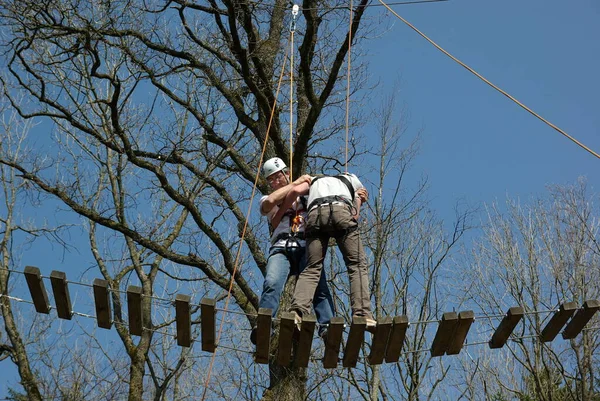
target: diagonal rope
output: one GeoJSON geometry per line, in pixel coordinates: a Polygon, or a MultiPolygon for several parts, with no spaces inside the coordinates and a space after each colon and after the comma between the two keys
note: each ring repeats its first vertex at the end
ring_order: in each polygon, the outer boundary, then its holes
{"type": "Polygon", "coordinates": [[[349,114],[350,92],[350,82],[351,60],[352,33],[353,13],[353,2],[354,1],[350,0],[350,5],[349,10],[350,16],[349,21],[348,44],[347,78],[346,103],[346,114],[345,141],[345,172],[348,173],[348,148],[349,126],[349,114]]]}
{"type": "MultiPolygon", "coordinates": [[[[266,149],[274,115],[278,97],[285,69],[285,65],[287,57],[287,51],[284,59],[274,100],[269,121],[266,132],[263,146],[254,183],[246,216],[238,248],[228,291],[225,304],[224,311],[227,312],[231,296],[235,275],[236,274],[240,257],[243,243],[248,224],[249,219],[260,173],[260,167],[262,163],[266,149]]],[[[204,387],[202,398],[203,401],[205,400],[218,347],[217,348],[212,355],[204,387]]],[[[222,319],[220,324],[216,342],[217,346],[218,346],[222,333],[224,319],[222,319]]]]}
{"type": "Polygon", "coordinates": [[[552,123],[547,120],[512,96],[508,93],[497,86],[467,65],[448,52],[419,30],[409,22],[394,11],[382,0],[378,1],[394,15],[443,53],[457,63],[463,67],[493,88],[507,97],[515,103],[534,116],[564,136],[594,156],[600,159],[600,155],[552,123]]]}

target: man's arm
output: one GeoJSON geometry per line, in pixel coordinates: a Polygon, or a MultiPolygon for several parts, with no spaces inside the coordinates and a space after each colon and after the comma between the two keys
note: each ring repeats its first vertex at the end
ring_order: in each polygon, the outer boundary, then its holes
{"type": "Polygon", "coordinates": [[[305,181],[302,183],[294,186],[287,194],[285,198],[278,211],[272,219],[272,226],[276,228],[279,224],[285,212],[289,209],[299,196],[306,195],[309,191],[310,186],[310,182],[305,181]]]}
{"type": "Polygon", "coordinates": [[[363,187],[356,191],[356,194],[354,202],[354,206],[356,211],[354,215],[353,216],[357,221],[360,213],[360,209],[362,204],[367,202],[368,200],[368,191],[363,187]]]}
{"type": "Polygon", "coordinates": [[[310,182],[311,178],[310,175],[303,175],[294,181],[281,188],[278,189],[273,192],[262,202],[261,207],[261,213],[264,215],[268,214],[273,208],[275,206],[280,204],[286,197],[291,190],[296,186],[301,184],[305,182],[310,182]]]}

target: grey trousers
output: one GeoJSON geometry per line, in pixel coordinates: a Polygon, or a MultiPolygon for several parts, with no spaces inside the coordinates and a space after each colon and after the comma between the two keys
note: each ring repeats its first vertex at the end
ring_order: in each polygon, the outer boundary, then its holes
{"type": "Polygon", "coordinates": [[[326,204],[310,210],[307,219],[306,231],[307,235],[307,266],[299,276],[295,289],[291,309],[302,315],[309,314],[314,294],[319,281],[330,237],[334,237],[343,256],[348,272],[350,280],[350,297],[353,316],[360,316],[372,319],[367,262],[360,237],[357,221],[352,217],[351,208],[344,204],[326,204]]]}

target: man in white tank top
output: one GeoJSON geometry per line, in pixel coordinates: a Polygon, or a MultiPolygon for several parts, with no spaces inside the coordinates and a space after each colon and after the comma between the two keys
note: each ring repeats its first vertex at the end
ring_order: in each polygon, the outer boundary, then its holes
{"type": "Polygon", "coordinates": [[[376,324],[371,309],[367,262],[359,233],[357,221],[361,204],[367,201],[368,194],[359,179],[354,174],[341,174],[336,176],[311,177],[310,183],[306,180],[293,187],[289,192],[280,210],[272,219],[276,225],[283,216],[282,209],[289,207],[297,197],[308,194],[308,210],[306,228],[307,266],[299,276],[290,310],[296,313],[296,322],[298,326],[303,316],[310,313],[310,303],[318,283],[323,267],[323,261],[326,255],[328,244],[331,237],[335,238],[344,259],[350,278],[350,295],[353,317],[366,317],[366,330],[375,332],[376,324]]]}

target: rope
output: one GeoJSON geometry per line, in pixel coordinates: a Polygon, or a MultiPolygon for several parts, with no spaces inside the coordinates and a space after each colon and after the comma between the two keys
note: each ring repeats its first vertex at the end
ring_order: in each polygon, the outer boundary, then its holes
{"type": "Polygon", "coordinates": [[[348,44],[348,51],[347,74],[347,79],[346,102],[346,114],[345,141],[345,173],[348,173],[348,147],[349,125],[349,114],[350,92],[350,83],[351,61],[352,32],[353,14],[353,0],[350,0],[349,14],[350,16],[349,21],[348,44]]]}
{"type": "MultiPolygon", "coordinates": [[[[290,134],[289,143],[289,155],[290,153],[289,161],[289,165],[290,181],[293,181],[293,97],[293,67],[294,59],[293,50],[291,50],[290,61],[290,111],[289,130],[290,134]]],[[[293,49],[294,35],[294,31],[291,31],[291,49],[293,49]]]]}
{"type": "MultiPolygon", "coordinates": [[[[390,5],[408,5],[432,3],[446,2],[450,0],[413,0],[409,1],[399,1],[387,3],[390,5]]],[[[288,6],[279,6],[271,4],[265,4],[261,2],[254,1],[250,1],[249,4],[251,4],[258,9],[267,10],[284,9],[288,9],[288,6]]],[[[331,7],[312,7],[300,8],[304,11],[328,11],[345,9],[349,8],[346,6],[335,6],[331,7]]],[[[359,5],[358,7],[362,8],[377,7],[381,7],[383,4],[367,4],[365,5],[359,5]]]]}
{"type": "Polygon", "coordinates": [[[457,63],[466,69],[487,84],[510,99],[519,106],[549,126],[579,146],[594,156],[600,159],[600,155],[552,123],[547,120],[512,96],[508,93],[497,86],[467,65],[448,52],[419,30],[409,22],[394,11],[382,0],[378,1],[394,15],[443,53],[457,63]]]}
{"type": "Polygon", "coordinates": [[[294,37],[296,26],[296,19],[298,14],[299,6],[295,4],[292,9],[292,19],[290,25],[290,50],[289,48],[290,56],[290,82],[289,115],[289,130],[290,134],[289,145],[289,168],[290,182],[294,180],[293,171],[293,88],[294,80],[293,82],[294,68],[294,37]]]}
{"type": "MultiPolygon", "coordinates": [[[[286,54],[284,57],[284,63],[283,63],[269,121],[265,135],[265,138],[258,164],[259,168],[257,170],[248,208],[234,264],[234,270],[233,270],[227,295],[224,310],[227,313],[235,276],[237,270],[239,261],[241,254],[242,247],[246,232],[259,177],[260,177],[260,167],[262,163],[266,149],[277,102],[277,97],[278,97],[285,69],[286,54]]],[[[206,379],[205,381],[202,399],[204,401],[206,397],[209,381],[210,383],[211,374],[215,359],[217,348],[212,355],[206,379]]],[[[216,343],[218,346],[222,332],[224,319],[220,322],[218,334],[216,338],[216,343]]]]}

